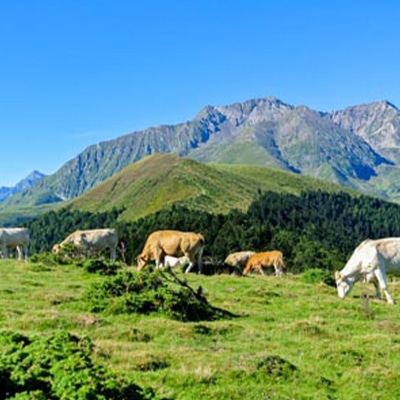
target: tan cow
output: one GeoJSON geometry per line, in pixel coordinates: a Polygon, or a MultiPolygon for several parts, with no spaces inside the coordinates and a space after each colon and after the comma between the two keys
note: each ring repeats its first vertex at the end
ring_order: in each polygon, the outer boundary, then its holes
{"type": "Polygon", "coordinates": [[[68,244],[72,244],[83,251],[84,253],[93,254],[99,253],[106,249],[110,250],[111,261],[115,263],[116,255],[116,251],[118,243],[118,238],[114,229],[94,229],[92,230],[78,230],[69,235],[68,237],[59,244],[55,244],[53,247],[53,253],[58,254],[62,247],[68,244]]]}
{"type": "Polygon", "coordinates": [[[243,272],[243,276],[254,270],[258,271],[263,275],[265,275],[263,269],[265,267],[274,267],[276,276],[282,276],[283,270],[285,266],[283,259],[283,255],[281,251],[273,250],[275,251],[262,252],[253,254],[248,260],[245,268],[243,272]]]}
{"type": "Polygon", "coordinates": [[[28,248],[30,240],[30,237],[28,228],[0,228],[0,246],[3,259],[8,257],[8,250],[16,248],[18,255],[18,260],[22,260],[23,257],[26,262],[28,259],[28,248]]]}
{"type": "Polygon", "coordinates": [[[146,265],[153,261],[156,263],[156,268],[160,268],[164,265],[165,257],[166,255],[176,257],[186,257],[189,261],[188,267],[186,268],[185,273],[190,272],[197,260],[199,273],[202,273],[202,257],[204,246],[204,238],[202,234],[191,232],[184,232],[172,230],[162,230],[151,233],[148,237],[141,253],[137,258],[137,262],[138,270],[140,270],[146,265]]]}
{"type": "Polygon", "coordinates": [[[235,270],[242,272],[248,260],[255,252],[253,251],[241,251],[239,252],[235,252],[228,255],[224,261],[224,263],[234,268],[235,270]]]}

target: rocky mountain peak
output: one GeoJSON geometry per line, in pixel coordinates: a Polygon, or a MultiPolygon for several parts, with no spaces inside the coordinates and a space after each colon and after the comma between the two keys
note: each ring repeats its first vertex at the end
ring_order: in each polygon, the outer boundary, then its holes
{"type": "Polygon", "coordinates": [[[352,106],[340,111],[331,112],[331,117],[333,121],[344,129],[354,132],[372,146],[375,150],[379,152],[384,156],[394,161],[400,153],[400,111],[392,104],[385,100],[367,104],[352,106]]]}

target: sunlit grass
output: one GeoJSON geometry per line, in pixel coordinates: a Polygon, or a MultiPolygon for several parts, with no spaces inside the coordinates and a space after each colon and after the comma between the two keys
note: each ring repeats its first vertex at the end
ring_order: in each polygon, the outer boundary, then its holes
{"type": "MultiPolygon", "coordinates": [[[[131,376],[140,386],[151,385],[161,396],[176,399],[392,399],[400,397],[398,382],[400,377],[400,324],[399,305],[390,306],[384,301],[372,298],[374,291],[372,285],[357,284],[347,299],[339,300],[335,288],[322,284],[306,284],[296,275],[287,275],[280,279],[272,276],[263,277],[255,275],[247,277],[225,275],[205,276],[190,274],[185,277],[195,289],[200,285],[211,304],[229,311],[236,316],[229,319],[183,323],[156,314],[146,315],[106,315],[90,313],[81,296],[91,282],[104,278],[86,273],[82,268],[71,266],[40,268],[34,264],[0,260],[0,321],[2,329],[18,331],[27,335],[44,334],[60,329],[82,336],[88,336],[95,342],[97,354],[102,355],[113,370],[131,376]]],[[[400,286],[398,281],[389,281],[390,290],[396,301],[400,302],[400,286]]]]}

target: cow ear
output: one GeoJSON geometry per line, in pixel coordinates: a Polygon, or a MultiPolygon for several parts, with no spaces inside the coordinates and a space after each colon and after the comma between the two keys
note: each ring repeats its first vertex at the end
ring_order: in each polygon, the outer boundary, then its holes
{"type": "Polygon", "coordinates": [[[336,281],[340,281],[342,280],[342,276],[339,271],[335,271],[335,279],[336,281]]]}

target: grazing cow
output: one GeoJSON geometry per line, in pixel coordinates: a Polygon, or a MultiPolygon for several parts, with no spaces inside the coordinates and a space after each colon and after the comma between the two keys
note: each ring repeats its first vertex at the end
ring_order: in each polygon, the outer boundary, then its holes
{"type": "Polygon", "coordinates": [[[18,260],[22,260],[23,257],[26,262],[28,259],[28,248],[30,240],[29,231],[27,228],[0,228],[0,243],[2,255],[3,259],[8,257],[8,250],[16,248],[18,255],[18,260]]]}
{"type": "Polygon", "coordinates": [[[118,238],[114,229],[95,229],[91,230],[78,230],[69,235],[66,239],[59,244],[55,244],[53,247],[53,253],[58,254],[62,247],[68,244],[72,244],[86,253],[92,254],[101,252],[106,249],[110,250],[111,261],[115,263],[116,255],[116,251],[118,243],[118,238]]]}
{"type": "Polygon", "coordinates": [[[197,257],[198,268],[198,272],[202,273],[202,257],[204,246],[204,238],[202,234],[191,232],[185,232],[170,230],[162,230],[151,233],[148,237],[141,253],[137,258],[137,264],[138,270],[140,270],[152,261],[155,261],[157,269],[161,267],[165,264],[165,257],[167,256],[180,257],[185,256],[189,261],[188,267],[186,268],[185,273],[190,272],[194,265],[197,257]]]}
{"type": "Polygon", "coordinates": [[[242,251],[238,252],[235,252],[228,255],[224,261],[224,264],[226,264],[234,268],[235,270],[242,272],[248,260],[255,252],[253,251],[242,251]]]}
{"type": "Polygon", "coordinates": [[[164,267],[170,267],[172,268],[177,267],[181,267],[186,266],[188,265],[190,261],[189,261],[188,257],[184,256],[180,257],[175,257],[167,255],[164,258],[164,267]]]}
{"type": "Polygon", "coordinates": [[[398,238],[386,238],[374,240],[368,239],[362,242],[355,250],[343,269],[335,272],[335,278],[339,297],[343,299],[351,290],[357,281],[366,282],[373,282],[375,286],[377,299],[381,296],[380,289],[384,291],[388,304],[394,304],[393,299],[389,293],[386,278],[386,273],[400,273],[400,237],[398,238]]]}
{"type": "Polygon", "coordinates": [[[284,264],[282,252],[276,250],[274,251],[262,252],[251,255],[247,262],[244,270],[243,275],[247,274],[253,270],[257,270],[263,275],[265,275],[263,271],[263,267],[269,267],[273,266],[275,270],[275,276],[282,276],[283,270],[285,268],[285,264],[284,264]]]}

